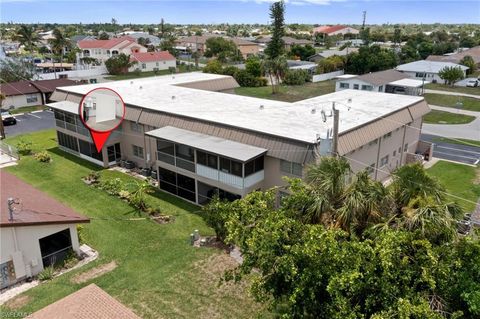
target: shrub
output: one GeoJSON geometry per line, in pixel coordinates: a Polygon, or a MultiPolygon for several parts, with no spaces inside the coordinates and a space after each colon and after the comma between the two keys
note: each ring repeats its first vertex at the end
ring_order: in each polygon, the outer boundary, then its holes
{"type": "Polygon", "coordinates": [[[119,194],[123,187],[123,185],[122,181],[118,178],[113,178],[115,179],[107,179],[103,180],[100,184],[100,188],[104,190],[111,195],[115,195],[116,196],[119,194]]]}
{"type": "Polygon", "coordinates": [[[118,194],[118,195],[121,199],[125,199],[127,200],[129,199],[131,194],[126,190],[121,190],[118,194]]]}
{"type": "Polygon", "coordinates": [[[78,239],[80,244],[84,244],[85,243],[84,226],[82,225],[77,225],[76,227],[78,239]]]}
{"type": "Polygon", "coordinates": [[[20,155],[30,155],[32,152],[32,147],[33,143],[31,141],[23,139],[20,139],[18,143],[16,145],[18,151],[20,155]]]}
{"type": "Polygon", "coordinates": [[[224,75],[234,76],[235,74],[239,69],[236,67],[232,65],[231,65],[223,68],[222,73],[224,75]]]}
{"type": "Polygon", "coordinates": [[[309,80],[309,75],[307,71],[305,70],[287,70],[284,77],[283,82],[288,85],[301,85],[305,83],[305,82],[309,80]]]}
{"type": "Polygon", "coordinates": [[[229,203],[224,200],[220,200],[217,195],[208,205],[207,205],[202,208],[202,214],[205,221],[208,226],[214,229],[218,240],[224,242],[226,238],[227,234],[227,230],[226,223],[229,217],[228,210],[224,207],[228,207],[229,203]]]}
{"type": "Polygon", "coordinates": [[[49,153],[46,151],[42,151],[37,153],[34,155],[34,158],[40,162],[47,163],[49,163],[51,161],[51,157],[49,153]]]}
{"type": "Polygon", "coordinates": [[[100,173],[96,171],[91,171],[88,175],[83,178],[88,181],[92,184],[97,184],[99,180],[100,176],[100,173]]]}
{"type": "Polygon", "coordinates": [[[45,268],[38,274],[38,278],[40,281],[44,281],[52,279],[54,275],[54,268],[51,266],[45,268]]]}
{"type": "Polygon", "coordinates": [[[240,86],[245,87],[254,87],[265,86],[266,84],[266,80],[265,78],[257,77],[254,76],[247,71],[245,70],[237,70],[239,71],[235,72],[234,77],[240,86]]]}
{"type": "Polygon", "coordinates": [[[214,59],[213,59],[209,61],[208,61],[206,65],[203,69],[203,73],[222,74],[222,69],[223,71],[222,65],[218,60],[214,59]]]}

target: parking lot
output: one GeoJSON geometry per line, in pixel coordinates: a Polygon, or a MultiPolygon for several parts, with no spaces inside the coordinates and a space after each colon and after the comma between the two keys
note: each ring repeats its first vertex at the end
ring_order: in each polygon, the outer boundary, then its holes
{"type": "Polygon", "coordinates": [[[433,152],[433,156],[442,159],[450,160],[464,163],[473,165],[477,165],[480,161],[480,147],[473,146],[469,145],[456,144],[436,141],[435,138],[439,138],[439,136],[430,135],[426,134],[421,134],[421,140],[429,142],[433,142],[435,144],[433,152]]]}
{"type": "Polygon", "coordinates": [[[30,113],[25,113],[21,115],[14,115],[17,120],[17,124],[5,126],[5,133],[7,137],[25,133],[54,128],[54,115],[52,111],[47,110],[38,112],[30,113]]]}

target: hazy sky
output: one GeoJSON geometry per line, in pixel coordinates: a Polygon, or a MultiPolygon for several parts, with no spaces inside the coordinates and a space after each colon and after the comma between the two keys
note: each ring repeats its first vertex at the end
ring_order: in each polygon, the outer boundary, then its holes
{"type": "MultiPolygon", "coordinates": [[[[42,22],[73,23],[109,22],[113,16],[120,23],[158,23],[162,17],[168,22],[173,23],[267,23],[269,19],[268,14],[268,7],[272,0],[212,0],[208,1],[194,0],[177,1],[165,0],[132,0],[128,1],[120,0],[86,0],[80,1],[58,0],[0,0],[0,17],[2,22],[10,21],[27,23],[42,22]]],[[[480,23],[480,0],[465,0],[461,1],[449,0],[404,0],[400,1],[394,0],[287,0],[286,5],[286,22],[329,24],[345,23],[358,24],[362,23],[362,11],[367,10],[367,23],[375,24],[386,23],[480,23]]]]}

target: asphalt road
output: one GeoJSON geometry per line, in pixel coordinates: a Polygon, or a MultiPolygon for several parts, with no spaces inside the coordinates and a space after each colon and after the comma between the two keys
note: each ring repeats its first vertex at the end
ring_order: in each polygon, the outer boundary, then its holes
{"type": "Polygon", "coordinates": [[[436,141],[435,138],[439,138],[439,136],[425,134],[421,134],[421,139],[425,141],[431,142],[435,144],[433,154],[433,156],[438,158],[460,162],[470,164],[478,164],[480,161],[480,147],[473,146],[460,144],[455,144],[436,141]]]}
{"type": "Polygon", "coordinates": [[[14,115],[17,120],[17,124],[13,125],[5,126],[5,133],[7,137],[21,134],[31,132],[53,128],[55,127],[54,118],[54,114],[50,111],[47,110],[39,112],[31,113],[26,113],[22,115],[14,115]]]}

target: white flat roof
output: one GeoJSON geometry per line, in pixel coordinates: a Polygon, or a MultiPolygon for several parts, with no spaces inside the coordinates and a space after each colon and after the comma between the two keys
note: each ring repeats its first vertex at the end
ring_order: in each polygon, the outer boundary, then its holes
{"type": "Polygon", "coordinates": [[[177,143],[186,145],[191,147],[234,159],[244,162],[263,154],[267,152],[267,149],[260,148],[213,136],[194,132],[170,126],[166,126],[161,128],[146,132],[147,135],[177,143]]]}
{"type": "Polygon", "coordinates": [[[334,78],[339,79],[348,79],[357,77],[359,75],[349,74],[345,74],[337,76],[334,78]]]}
{"type": "Polygon", "coordinates": [[[396,66],[396,70],[402,71],[413,72],[422,72],[437,73],[445,67],[459,67],[463,70],[467,70],[469,68],[462,65],[454,63],[448,62],[433,61],[425,60],[421,60],[408,63],[396,66]]]}
{"type": "Polygon", "coordinates": [[[240,128],[309,143],[317,143],[318,138],[326,138],[327,132],[333,126],[332,118],[328,118],[326,123],[322,122],[321,110],[331,111],[333,101],[338,102],[337,107],[340,111],[340,122],[339,129],[340,133],[372,121],[379,117],[386,115],[421,101],[423,97],[390,94],[357,90],[344,90],[293,103],[256,98],[232,94],[188,88],[175,85],[185,83],[213,79],[227,78],[227,76],[194,72],[180,74],[130,80],[93,84],[63,87],[57,89],[80,94],[85,94],[94,88],[103,87],[111,88],[120,94],[126,104],[152,110],[240,128]]]}
{"type": "Polygon", "coordinates": [[[78,115],[79,109],[79,105],[80,104],[69,101],[58,101],[60,102],[55,102],[46,104],[46,106],[59,110],[64,111],[71,113],[77,113],[78,115]]]}
{"type": "Polygon", "coordinates": [[[403,79],[395,81],[388,83],[388,85],[402,86],[405,87],[412,87],[416,88],[420,87],[424,84],[426,84],[430,83],[429,81],[425,81],[413,79],[409,79],[407,78],[408,79],[403,79]]]}

